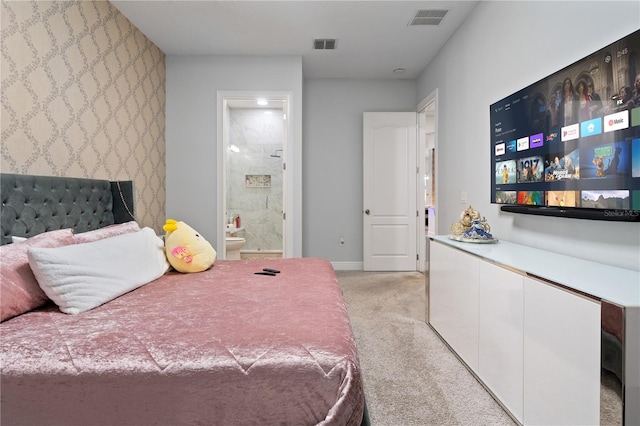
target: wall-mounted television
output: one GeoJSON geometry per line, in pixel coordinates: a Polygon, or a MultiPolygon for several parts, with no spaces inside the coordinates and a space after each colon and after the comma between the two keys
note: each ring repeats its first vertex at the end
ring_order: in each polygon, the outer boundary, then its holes
{"type": "Polygon", "coordinates": [[[640,221],[640,29],[547,77],[540,80],[490,105],[491,139],[491,203],[500,204],[502,211],[520,213],[615,221],[640,221]]]}

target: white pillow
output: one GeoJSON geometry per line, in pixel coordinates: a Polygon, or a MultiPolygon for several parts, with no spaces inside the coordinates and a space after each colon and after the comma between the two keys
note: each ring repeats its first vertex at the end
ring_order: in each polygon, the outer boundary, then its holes
{"type": "Polygon", "coordinates": [[[28,250],[29,264],[40,286],[47,296],[57,304],[63,313],[76,314],[92,309],[158,278],[168,271],[169,267],[162,241],[151,228],[145,227],[139,231],[120,235],[92,242],[54,248],[39,248],[33,247],[28,250]]]}
{"type": "Polygon", "coordinates": [[[27,238],[26,237],[12,236],[11,235],[12,243],[16,243],[26,241],[27,238]]]}

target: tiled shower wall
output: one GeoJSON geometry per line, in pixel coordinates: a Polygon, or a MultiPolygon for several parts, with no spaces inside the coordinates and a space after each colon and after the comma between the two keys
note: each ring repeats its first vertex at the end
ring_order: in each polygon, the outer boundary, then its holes
{"type": "Polygon", "coordinates": [[[1,20],[1,169],[3,173],[47,175],[134,181],[136,216],[141,226],[149,226],[159,231],[165,220],[165,55],[107,1],[2,1],[1,20]]]}
{"type": "Polygon", "coordinates": [[[241,226],[245,229],[238,236],[244,237],[246,242],[242,250],[283,250],[283,244],[283,152],[278,150],[283,150],[284,125],[282,110],[252,109],[230,109],[230,144],[238,146],[239,152],[227,152],[227,206],[229,215],[239,214],[241,218],[241,226]],[[270,176],[270,187],[255,187],[247,183],[247,175],[270,176]],[[271,156],[280,154],[280,158],[271,156]]]}

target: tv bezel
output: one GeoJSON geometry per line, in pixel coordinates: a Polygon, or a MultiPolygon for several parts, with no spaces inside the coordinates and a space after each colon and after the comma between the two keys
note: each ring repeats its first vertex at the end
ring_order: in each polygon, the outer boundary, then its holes
{"type": "Polygon", "coordinates": [[[604,209],[581,208],[573,207],[544,206],[536,205],[509,204],[501,204],[500,210],[506,212],[533,215],[562,217],[578,219],[600,220],[624,222],[640,222],[640,211],[634,210],[604,209]]]}

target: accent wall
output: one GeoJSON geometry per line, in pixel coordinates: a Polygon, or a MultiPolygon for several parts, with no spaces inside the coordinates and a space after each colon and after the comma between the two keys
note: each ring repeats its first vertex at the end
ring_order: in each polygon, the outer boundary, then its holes
{"type": "Polygon", "coordinates": [[[113,180],[134,180],[136,217],[141,225],[160,231],[165,219],[165,54],[107,1],[2,1],[1,39],[1,170],[5,173],[64,176],[113,180]]]}

